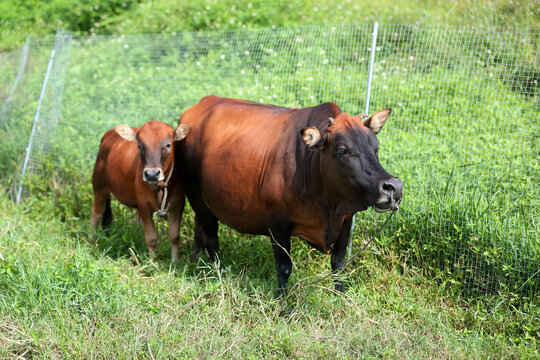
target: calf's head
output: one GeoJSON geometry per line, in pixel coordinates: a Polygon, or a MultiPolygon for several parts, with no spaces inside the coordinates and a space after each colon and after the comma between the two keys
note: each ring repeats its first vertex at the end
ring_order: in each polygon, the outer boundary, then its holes
{"type": "Polygon", "coordinates": [[[144,181],[151,184],[156,184],[161,181],[165,181],[165,173],[171,166],[174,159],[173,145],[174,141],[178,141],[184,139],[189,132],[190,128],[188,126],[182,125],[175,130],[167,124],[159,121],[151,121],[146,123],[137,130],[127,125],[116,125],[115,130],[124,140],[136,142],[141,160],[143,165],[143,172],[142,176],[144,181]]]}
{"type": "Polygon", "coordinates": [[[323,185],[329,192],[348,204],[348,211],[353,212],[363,210],[372,205],[376,211],[381,212],[396,208],[398,203],[402,196],[403,183],[400,179],[393,176],[385,170],[379,162],[378,153],[379,143],[376,136],[381,130],[391,112],[391,108],[376,112],[364,122],[360,116],[351,116],[345,113],[340,114],[334,119],[330,117],[321,130],[315,127],[309,127],[301,130],[302,138],[309,149],[320,152],[319,158],[323,185]]]}

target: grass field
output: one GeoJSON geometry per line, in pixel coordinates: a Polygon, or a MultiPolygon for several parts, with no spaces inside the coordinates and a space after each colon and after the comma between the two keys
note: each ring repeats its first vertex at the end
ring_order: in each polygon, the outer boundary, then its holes
{"type": "MultiPolygon", "coordinates": [[[[259,237],[239,236],[226,230],[221,231],[225,270],[221,275],[209,264],[183,261],[176,267],[168,263],[169,244],[162,243],[156,264],[148,260],[142,234],[134,222],[133,213],[124,211],[113,228],[111,237],[95,240],[82,228],[48,215],[30,202],[17,208],[2,195],[0,199],[0,290],[0,356],[50,358],[74,357],[79,358],[164,358],[337,358],[530,358],[538,356],[538,306],[533,304],[516,306],[516,299],[509,297],[488,298],[483,302],[468,303],[466,299],[445,290],[445,284],[423,277],[421,269],[410,267],[382,247],[377,247],[378,256],[368,256],[356,263],[346,277],[349,289],[342,297],[332,293],[330,280],[314,287],[293,288],[288,297],[276,298],[274,292],[273,261],[268,241],[259,237]]],[[[294,266],[293,284],[305,277],[326,271],[328,258],[295,241],[292,250],[294,266]]],[[[181,259],[187,259],[190,249],[186,243],[181,248],[181,259]]],[[[52,211],[56,204],[40,203],[52,211]]],[[[183,227],[183,235],[189,235],[190,227],[183,227]]]]}
{"type": "MultiPolygon", "coordinates": [[[[0,3],[1,49],[18,49],[29,32],[41,36],[54,32],[59,24],[76,34],[165,33],[161,34],[74,37],[67,55],[53,71],[44,104],[23,203],[16,207],[4,194],[16,184],[31,125],[54,39],[31,40],[28,66],[0,127],[0,357],[73,358],[472,358],[539,358],[540,318],[539,302],[540,276],[540,196],[537,184],[540,174],[539,71],[539,33],[540,21],[540,2],[472,1],[413,1],[405,5],[383,0],[377,8],[369,3],[321,1],[257,2],[208,1],[74,2],[56,0],[35,3],[32,9],[9,2],[0,3]],[[118,123],[140,124],[155,117],[174,126],[180,113],[205,95],[216,94],[300,108],[332,100],[349,113],[363,112],[373,20],[402,23],[517,26],[521,28],[420,27],[380,24],[370,112],[391,106],[394,110],[380,136],[382,165],[406,182],[402,207],[373,246],[341,275],[348,291],[336,297],[330,279],[316,286],[302,287],[306,279],[327,273],[330,259],[294,238],[292,253],[294,266],[289,296],[277,297],[273,255],[267,238],[241,235],[225,227],[220,227],[223,273],[204,261],[189,261],[194,217],[189,207],[183,217],[180,264],[169,264],[170,244],[162,240],[156,263],[148,260],[142,232],[132,211],[113,204],[115,219],[110,234],[91,235],[87,229],[92,199],[89,177],[102,133],[118,123]]],[[[11,88],[21,55],[20,51],[0,56],[0,86],[0,106],[11,88]]],[[[354,237],[357,248],[385,218],[368,211],[359,215],[354,237]]]]}

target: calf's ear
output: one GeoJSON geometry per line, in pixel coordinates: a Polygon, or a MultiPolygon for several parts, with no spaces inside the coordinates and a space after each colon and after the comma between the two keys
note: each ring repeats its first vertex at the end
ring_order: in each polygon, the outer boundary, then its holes
{"type": "Polygon", "coordinates": [[[377,112],[374,114],[364,122],[364,125],[369,128],[370,128],[372,132],[376,135],[380,132],[391,112],[391,108],[386,108],[388,109],[381,110],[377,112]]]}
{"type": "Polygon", "coordinates": [[[114,130],[123,138],[128,141],[135,141],[135,133],[131,127],[127,125],[123,124],[124,125],[119,125],[115,126],[114,130]]]}
{"type": "Polygon", "coordinates": [[[174,130],[174,134],[173,137],[174,141],[178,141],[182,140],[187,136],[190,131],[190,127],[186,125],[180,125],[174,130]]]}
{"type": "Polygon", "coordinates": [[[321,134],[319,130],[315,127],[311,126],[312,127],[308,127],[301,130],[300,133],[305,144],[311,149],[316,149],[322,147],[323,143],[321,134]]]}

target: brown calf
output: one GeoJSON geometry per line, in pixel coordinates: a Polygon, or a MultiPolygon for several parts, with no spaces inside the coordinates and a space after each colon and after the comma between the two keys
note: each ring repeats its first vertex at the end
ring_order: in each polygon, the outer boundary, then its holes
{"type": "Polygon", "coordinates": [[[94,169],[92,180],[94,199],[91,221],[91,226],[95,229],[102,218],[102,227],[106,227],[112,222],[112,216],[110,204],[110,193],[123,204],[138,210],[144,229],[146,243],[151,257],[155,256],[158,236],[152,217],[154,212],[161,210],[162,217],[168,215],[169,226],[168,233],[172,245],[171,258],[173,262],[177,261],[180,222],[185,203],[185,194],[180,182],[178,167],[174,161],[174,141],[183,140],[189,131],[189,127],[185,126],[174,130],[169,125],[159,121],[151,121],[138,128],[133,128],[126,125],[118,125],[103,136],[94,169]]]}

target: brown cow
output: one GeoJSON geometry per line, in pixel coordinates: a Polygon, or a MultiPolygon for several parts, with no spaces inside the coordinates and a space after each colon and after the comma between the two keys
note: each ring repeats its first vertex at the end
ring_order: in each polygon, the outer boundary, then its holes
{"type": "MultiPolygon", "coordinates": [[[[217,219],[243,233],[270,235],[275,257],[279,289],[285,289],[292,267],[289,255],[291,235],[299,237],[325,253],[331,252],[331,264],[333,269],[343,265],[353,214],[372,206],[380,212],[396,207],[402,195],[402,181],[389,174],[379,163],[377,134],[390,114],[390,109],[381,110],[363,122],[360,116],[351,116],[342,112],[334,102],[302,109],[295,109],[254,103],[240,100],[208,96],[184,112],[179,120],[179,124],[191,127],[190,136],[179,145],[183,181],[187,196],[196,214],[197,223],[194,254],[205,247],[212,259],[216,259],[218,248],[217,219]]],[[[340,281],[335,287],[343,292],[343,285],[340,281]]]]}
{"type": "Polygon", "coordinates": [[[158,235],[152,217],[153,213],[160,210],[162,217],[168,215],[169,226],[168,233],[172,245],[171,258],[173,262],[177,261],[180,222],[185,203],[185,194],[180,182],[178,167],[174,160],[174,141],[183,140],[189,131],[189,127],[182,126],[173,131],[172,127],[160,121],[150,121],[139,128],[131,127],[127,125],[118,125],[103,136],[94,169],[92,180],[94,199],[91,225],[95,230],[101,218],[103,227],[108,227],[112,220],[112,216],[110,204],[110,193],[123,204],[138,210],[144,229],[146,243],[151,257],[155,256],[158,235]]]}

